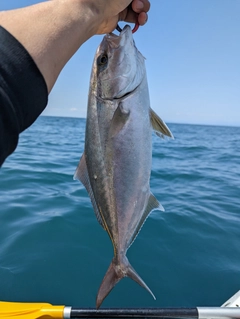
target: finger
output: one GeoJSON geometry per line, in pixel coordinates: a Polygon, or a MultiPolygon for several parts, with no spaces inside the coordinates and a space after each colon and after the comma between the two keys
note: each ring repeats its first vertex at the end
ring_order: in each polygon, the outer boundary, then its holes
{"type": "Polygon", "coordinates": [[[147,0],[133,0],[131,5],[120,13],[119,18],[120,21],[131,22],[129,23],[134,23],[138,22],[140,24],[138,25],[143,25],[147,22],[148,16],[146,12],[148,12],[150,8],[150,2],[147,0]]]}
{"type": "Polygon", "coordinates": [[[142,26],[146,23],[148,19],[148,15],[144,12],[142,12],[139,14],[137,14],[131,10],[128,10],[127,15],[120,17],[120,20],[131,23],[135,23],[138,22],[138,24],[142,26]]]}
{"type": "Polygon", "coordinates": [[[126,22],[135,23],[138,21],[138,14],[137,14],[129,7],[128,9],[123,11],[120,15],[119,19],[126,22]]]}
{"type": "Polygon", "coordinates": [[[148,16],[145,12],[141,12],[138,16],[138,21],[139,25],[143,26],[147,21],[148,20],[148,16]]]}
{"type": "Polygon", "coordinates": [[[144,12],[148,12],[150,8],[150,2],[147,0],[133,0],[132,3],[132,8],[134,12],[139,13],[144,12]]]}

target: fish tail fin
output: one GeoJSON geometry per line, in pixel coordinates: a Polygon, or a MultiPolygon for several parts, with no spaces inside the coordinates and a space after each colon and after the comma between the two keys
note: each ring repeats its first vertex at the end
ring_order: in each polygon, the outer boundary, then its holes
{"type": "Polygon", "coordinates": [[[143,287],[151,294],[154,299],[156,299],[154,295],[150,289],[136,272],[131,265],[128,260],[126,256],[124,256],[124,259],[119,262],[117,261],[116,257],[114,257],[107,271],[99,289],[96,302],[96,308],[98,309],[101,305],[103,301],[110,292],[119,281],[124,277],[129,277],[143,287]]]}
{"type": "Polygon", "coordinates": [[[132,264],[128,263],[129,264],[128,267],[127,276],[136,282],[141,286],[147,290],[152,296],[155,301],[156,299],[156,298],[152,291],[151,290],[142,279],[137,273],[131,265],[132,264]]]}
{"type": "Polygon", "coordinates": [[[98,309],[101,305],[103,301],[110,292],[114,287],[124,276],[121,276],[117,270],[116,265],[115,259],[114,257],[103,279],[100,287],[98,293],[96,303],[96,308],[98,309]]]}

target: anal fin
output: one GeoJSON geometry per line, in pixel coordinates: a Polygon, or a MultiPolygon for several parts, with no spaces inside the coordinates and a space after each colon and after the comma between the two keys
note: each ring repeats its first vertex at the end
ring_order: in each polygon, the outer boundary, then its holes
{"type": "Polygon", "coordinates": [[[129,246],[128,248],[130,247],[136,238],[142,227],[148,216],[154,209],[158,209],[162,211],[165,211],[164,208],[159,202],[156,198],[151,192],[149,198],[149,199],[143,214],[139,222],[137,227],[134,232],[129,246]]]}
{"type": "Polygon", "coordinates": [[[146,208],[145,211],[146,214],[149,214],[152,210],[157,209],[162,210],[160,211],[165,211],[164,207],[161,204],[152,193],[151,193],[149,197],[148,203],[146,208]]]}

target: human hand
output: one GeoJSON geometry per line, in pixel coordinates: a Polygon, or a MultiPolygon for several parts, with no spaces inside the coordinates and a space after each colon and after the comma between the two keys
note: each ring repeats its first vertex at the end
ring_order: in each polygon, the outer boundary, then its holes
{"type": "Polygon", "coordinates": [[[89,0],[85,0],[90,3],[89,4],[92,10],[97,13],[97,17],[96,34],[103,34],[112,32],[116,27],[118,21],[124,21],[132,23],[138,22],[139,25],[144,25],[146,22],[148,17],[147,14],[150,8],[150,4],[149,0],[132,0],[134,1],[126,0],[93,0],[93,2],[89,0]]]}

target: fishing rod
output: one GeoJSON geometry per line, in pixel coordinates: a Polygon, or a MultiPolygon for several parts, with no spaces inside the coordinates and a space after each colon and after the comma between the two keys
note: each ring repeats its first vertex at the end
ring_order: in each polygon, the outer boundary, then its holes
{"type": "Polygon", "coordinates": [[[232,318],[240,319],[240,308],[236,307],[207,307],[185,308],[132,308],[120,309],[122,308],[98,309],[76,308],[61,306],[55,306],[45,303],[24,303],[4,302],[0,302],[0,318],[3,319],[22,319],[20,318],[29,319],[47,318],[58,319],[83,318],[183,318],[212,319],[216,318],[229,319],[234,319],[232,318]]]}

